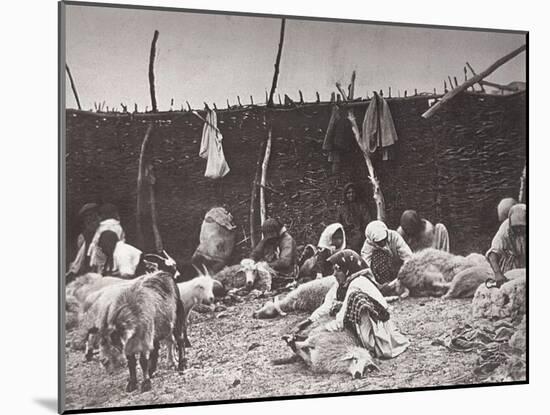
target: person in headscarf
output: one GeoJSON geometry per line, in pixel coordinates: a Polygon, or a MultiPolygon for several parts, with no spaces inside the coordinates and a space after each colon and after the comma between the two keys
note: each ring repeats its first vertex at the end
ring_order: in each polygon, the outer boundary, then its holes
{"type": "Polygon", "coordinates": [[[499,222],[500,223],[501,223],[507,219],[508,217],[509,212],[512,207],[518,203],[514,198],[508,197],[509,198],[505,198],[500,201],[497,207],[497,214],[499,222]]]}
{"type": "Polygon", "coordinates": [[[134,277],[137,268],[140,262],[142,251],[120,240],[118,236],[114,231],[107,230],[102,232],[99,238],[97,247],[105,258],[101,265],[96,267],[95,271],[103,275],[116,276],[123,278],[130,278],[134,277]]]}
{"type": "Polygon", "coordinates": [[[297,279],[301,282],[306,282],[316,277],[332,275],[333,271],[332,264],[327,260],[331,255],[346,248],[346,238],[343,226],[339,223],[334,223],[327,226],[323,231],[316,247],[312,245],[307,245],[299,261],[300,267],[297,279]]]}
{"type": "Polygon", "coordinates": [[[349,183],[344,186],[344,200],[342,205],[338,208],[337,221],[342,224],[347,238],[347,247],[359,253],[364,240],[363,232],[367,225],[373,218],[366,203],[360,199],[357,186],[353,183],[349,183]]]}
{"type": "Polygon", "coordinates": [[[329,331],[339,331],[347,328],[355,334],[363,346],[379,358],[391,358],[397,356],[406,350],[410,343],[408,339],[396,330],[390,320],[387,302],[372,280],[372,276],[366,262],[356,253],[348,248],[334,254],[328,259],[334,266],[337,284],[333,285],[325,297],[323,304],[312,313],[310,317],[298,325],[298,329],[300,330],[328,315],[335,315],[334,319],[325,324],[325,328],[329,331]]]}
{"type": "Polygon", "coordinates": [[[448,231],[444,224],[438,223],[434,226],[431,222],[426,219],[420,217],[418,213],[414,210],[407,210],[403,212],[400,221],[400,225],[397,231],[403,238],[413,252],[417,252],[427,248],[432,248],[448,252],[450,252],[450,244],[448,231]]]}
{"type": "Polygon", "coordinates": [[[369,223],[365,230],[366,239],[361,250],[361,256],[370,268],[377,282],[381,285],[387,284],[395,279],[400,268],[403,263],[412,256],[412,251],[405,241],[397,231],[388,229],[384,222],[376,220],[369,223]]]}
{"type": "Polygon", "coordinates": [[[102,269],[105,263],[106,258],[98,247],[98,243],[100,236],[103,232],[108,230],[115,233],[120,241],[125,241],[125,233],[121,225],[119,214],[117,207],[110,203],[104,203],[99,209],[100,220],[101,220],[88,249],[88,255],[90,259],[90,268],[102,269]]]}
{"type": "Polygon", "coordinates": [[[517,204],[512,206],[508,214],[508,218],[503,222],[494,237],[486,256],[495,274],[495,280],[498,287],[507,281],[503,274],[511,269],[522,268],[526,268],[526,249],[527,242],[526,238],[527,220],[527,210],[525,204],[517,204]]]}
{"type": "Polygon", "coordinates": [[[263,236],[262,240],[256,245],[251,254],[251,258],[257,261],[266,261],[270,267],[280,275],[286,277],[294,277],[296,273],[297,257],[297,248],[296,243],[283,224],[278,220],[274,218],[267,218],[261,226],[263,236]]]}
{"type": "Polygon", "coordinates": [[[77,241],[77,252],[75,257],[69,266],[66,275],[66,282],[70,282],[76,276],[83,274],[89,270],[89,258],[87,254],[88,249],[100,221],[98,210],[98,205],[95,203],[87,203],[79,210],[78,215],[81,225],[81,232],[78,236],[77,241]]]}

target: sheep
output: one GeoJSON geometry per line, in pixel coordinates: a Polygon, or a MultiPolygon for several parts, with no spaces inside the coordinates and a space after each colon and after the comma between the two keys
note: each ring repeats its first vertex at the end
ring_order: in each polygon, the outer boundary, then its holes
{"type": "MultiPolygon", "coordinates": [[[[355,335],[346,328],[342,331],[330,332],[325,329],[325,325],[331,318],[327,317],[319,320],[312,328],[307,329],[308,334],[305,340],[295,341],[293,348],[298,356],[302,359],[313,372],[320,373],[347,373],[351,374],[352,378],[357,379],[364,377],[369,370],[380,370],[375,364],[369,351],[361,346],[359,341],[355,335]]],[[[303,337],[305,331],[299,334],[303,337]]]]}
{"type": "Polygon", "coordinates": [[[177,284],[184,311],[183,322],[184,325],[183,330],[184,341],[186,347],[191,347],[187,333],[188,317],[189,313],[196,305],[204,303],[210,305],[214,302],[215,297],[214,292],[214,286],[216,282],[205,270],[205,273],[201,273],[201,275],[191,280],[177,284]]]}
{"type": "Polygon", "coordinates": [[[176,342],[178,349],[178,370],[183,370],[184,366],[183,316],[183,309],[178,288],[172,276],[168,273],[160,271],[140,278],[121,291],[103,313],[99,330],[100,360],[109,375],[122,366],[126,357],[130,376],[126,389],[127,393],[137,389],[136,358],[138,353],[143,375],[143,380],[141,387],[142,393],[151,389],[151,377],[156,370],[160,341],[171,343],[176,342]]]}
{"type": "Polygon", "coordinates": [[[490,267],[480,266],[477,266],[468,268],[458,273],[453,279],[450,284],[449,289],[446,294],[442,297],[443,299],[456,298],[472,298],[474,295],[478,287],[490,278],[494,278],[494,273],[490,267]]]}
{"type": "Polygon", "coordinates": [[[273,271],[266,262],[257,262],[248,258],[244,258],[239,264],[225,267],[222,270],[215,274],[213,278],[221,283],[226,291],[236,288],[245,288],[249,291],[253,288],[266,292],[271,291],[272,279],[273,271]]]}
{"type": "Polygon", "coordinates": [[[472,313],[475,318],[497,319],[508,318],[515,319],[520,318],[525,314],[526,284],[526,276],[517,276],[511,280],[511,274],[517,273],[514,269],[504,274],[509,280],[499,288],[493,287],[488,289],[485,284],[480,285],[476,291],[472,303],[472,313]]]}
{"type": "Polygon", "coordinates": [[[273,302],[268,302],[261,308],[253,313],[253,317],[261,319],[273,318],[279,315],[284,316],[288,313],[294,311],[299,311],[312,312],[322,304],[326,295],[331,287],[337,282],[335,276],[328,276],[299,285],[296,289],[287,294],[285,298],[280,301],[276,296],[273,302]]]}
{"type": "Polygon", "coordinates": [[[451,282],[456,275],[469,268],[479,267],[480,274],[473,272],[462,275],[455,285],[460,285],[453,289],[453,294],[465,292],[469,294],[468,286],[475,284],[490,271],[490,266],[487,260],[482,255],[475,253],[465,257],[430,248],[414,253],[403,265],[399,271],[396,279],[388,284],[388,289],[393,290],[402,298],[409,296],[441,296],[447,293],[451,287],[451,282]],[[464,284],[464,289],[459,287],[464,284]]]}

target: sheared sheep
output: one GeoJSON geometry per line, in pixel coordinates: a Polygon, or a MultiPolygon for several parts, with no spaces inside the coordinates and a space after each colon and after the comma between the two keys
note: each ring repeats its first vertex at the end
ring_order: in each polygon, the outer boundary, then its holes
{"type": "MultiPolygon", "coordinates": [[[[325,324],[332,318],[326,317],[321,319],[304,331],[298,336],[302,337],[307,334],[305,340],[294,341],[294,349],[296,353],[307,365],[311,370],[317,373],[349,373],[355,379],[364,377],[370,370],[380,370],[375,364],[369,351],[361,346],[357,337],[347,329],[342,331],[330,332],[325,329],[325,324]]],[[[275,365],[282,362],[274,361],[275,365]]]]}
{"type": "Polygon", "coordinates": [[[465,257],[430,248],[415,253],[403,265],[399,271],[398,276],[395,280],[388,284],[388,288],[404,298],[408,296],[441,296],[447,293],[451,287],[451,282],[456,275],[469,268],[479,267],[480,274],[475,272],[463,274],[455,284],[453,291],[457,293],[468,292],[469,286],[474,285],[481,280],[481,276],[491,271],[490,265],[482,255],[475,253],[465,257]],[[459,285],[464,285],[464,291],[459,285]]]}
{"type": "Polygon", "coordinates": [[[260,291],[271,291],[273,271],[266,262],[256,262],[250,258],[245,258],[239,264],[226,267],[212,277],[221,283],[226,291],[236,288],[246,288],[248,291],[254,288],[260,291]]]}
{"type": "Polygon", "coordinates": [[[280,301],[277,297],[271,302],[266,303],[263,307],[253,313],[253,317],[261,319],[273,318],[279,315],[283,316],[292,311],[301,311],[312,312],[322,304],[326,295],[329,290],[336,282],[336,278],[333,276],[326,277],[310,281],[301,285],[286,295],[284,299],[280,301]]]}
{"type": "Polygon", "coordinates": [[[477,266],[468,268],[458,273],[453,279],[450,284],[449,290],[447,292],[442,298],[446,299],[449,298],[472,298],[474,295],[478,287],[490,278],[494,278],[494,273],[490,267],[482,266],[477,266]]]}
{"type": "MultiPolygon", "coordinates": [[[[499,288],[493,287],[488,289],[484,283],[476,291],[472,303],[472,312],[474,317],[479,318],[495,319],[510,318],[513,320],[519,318],[525,314],[525,305],[526,295],[525,291],[526,281],[526,275],[509,280],[499,288]]],[[[510,271],[503,275],[508,278],[510,275],[510,271]]]]}
{"type": "Polygon", "coordinates": [[[188,318],[189,313],[197,304],[212,304],[215,298],[213,289],[216,282],[209,274],[205,273],[191,280],[177,284],[184,311],[183,323],[184,321],[183,334],[186,347],[191,347],[187,334],[188,318]]]}
{"type": "Polygon", "coordinates": [[[134,282],[121,292],[103,313],[101,325],[99,330],[100,346],[100,359],[107,372],[111,373],[122,366],[126,357],[130,376],[126,389],[127,393],[137,389],[136,360],[136,355],[139,354],[139,361],[143,372],[142,393],[151,389],[151,377],[156,369],[160,344],[160,340],[170,343],[176,342],[178,349],[178,370],[183,370],[184,366],[183,315],[183,309],[178,288],[172,275],[162,272],[148,274],[134,282]]]}

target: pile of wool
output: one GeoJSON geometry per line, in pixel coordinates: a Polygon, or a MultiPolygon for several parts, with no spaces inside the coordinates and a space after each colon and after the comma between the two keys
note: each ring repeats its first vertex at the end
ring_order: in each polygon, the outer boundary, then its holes
{"type": "Polygon", "coordinates": [[[474,318],[500,319],[505,318],[510,318],[513,320],[520,319],[525,313],[526,291],[525,293],[526,279],[525,273],[518,276],[516,270],[512,270],[515,274],[507,273],[505,275],[508,279],[514,274],[518,278],[511,279],[499,288],[493,287],[488,289],[485,284],[480,285],[476,291],[472,303],[472,310],[474,318]]]}

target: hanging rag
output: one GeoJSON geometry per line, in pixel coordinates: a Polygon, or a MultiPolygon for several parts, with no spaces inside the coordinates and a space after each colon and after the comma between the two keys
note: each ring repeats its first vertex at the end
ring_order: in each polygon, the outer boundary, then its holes
{"type": "Polygon", "coordinates": [[[389,107],[384,98],[375,93],[366,111],[362,128],[362,142],[358,143],[362,150],[368,149],[369,153],[375,153],[377,149],[381,149],[383,153],[382,160],[388,160],[392,159],[392,147],[397,143],[398,139],[397,135],[389,107]]]}
{"type": "Polygon", "coordinates": [[[230,169],[225,159],[222,143],[223,137],[220,131],[217,127],[217,116],[215,111],[211,110],[207,111],[206,118],[203,129],[199,155],[202,158],[207,159],[207,164],[205,172],[205,177],[215,179],[223,177],[230,171],[230,169]]]}
{"type": "Polygon", "coordinates": [[[331,114],[325,135],[322,147],[323,151],[328,152],[328,161],[334,164],[339,164],[341,160],[341,152],[348,151],[350,148],[350,144],[353,139],[353,132],[348,119],[344,116],[342,116],[340,107],[335,104],[332,107],[331,114]]]}

